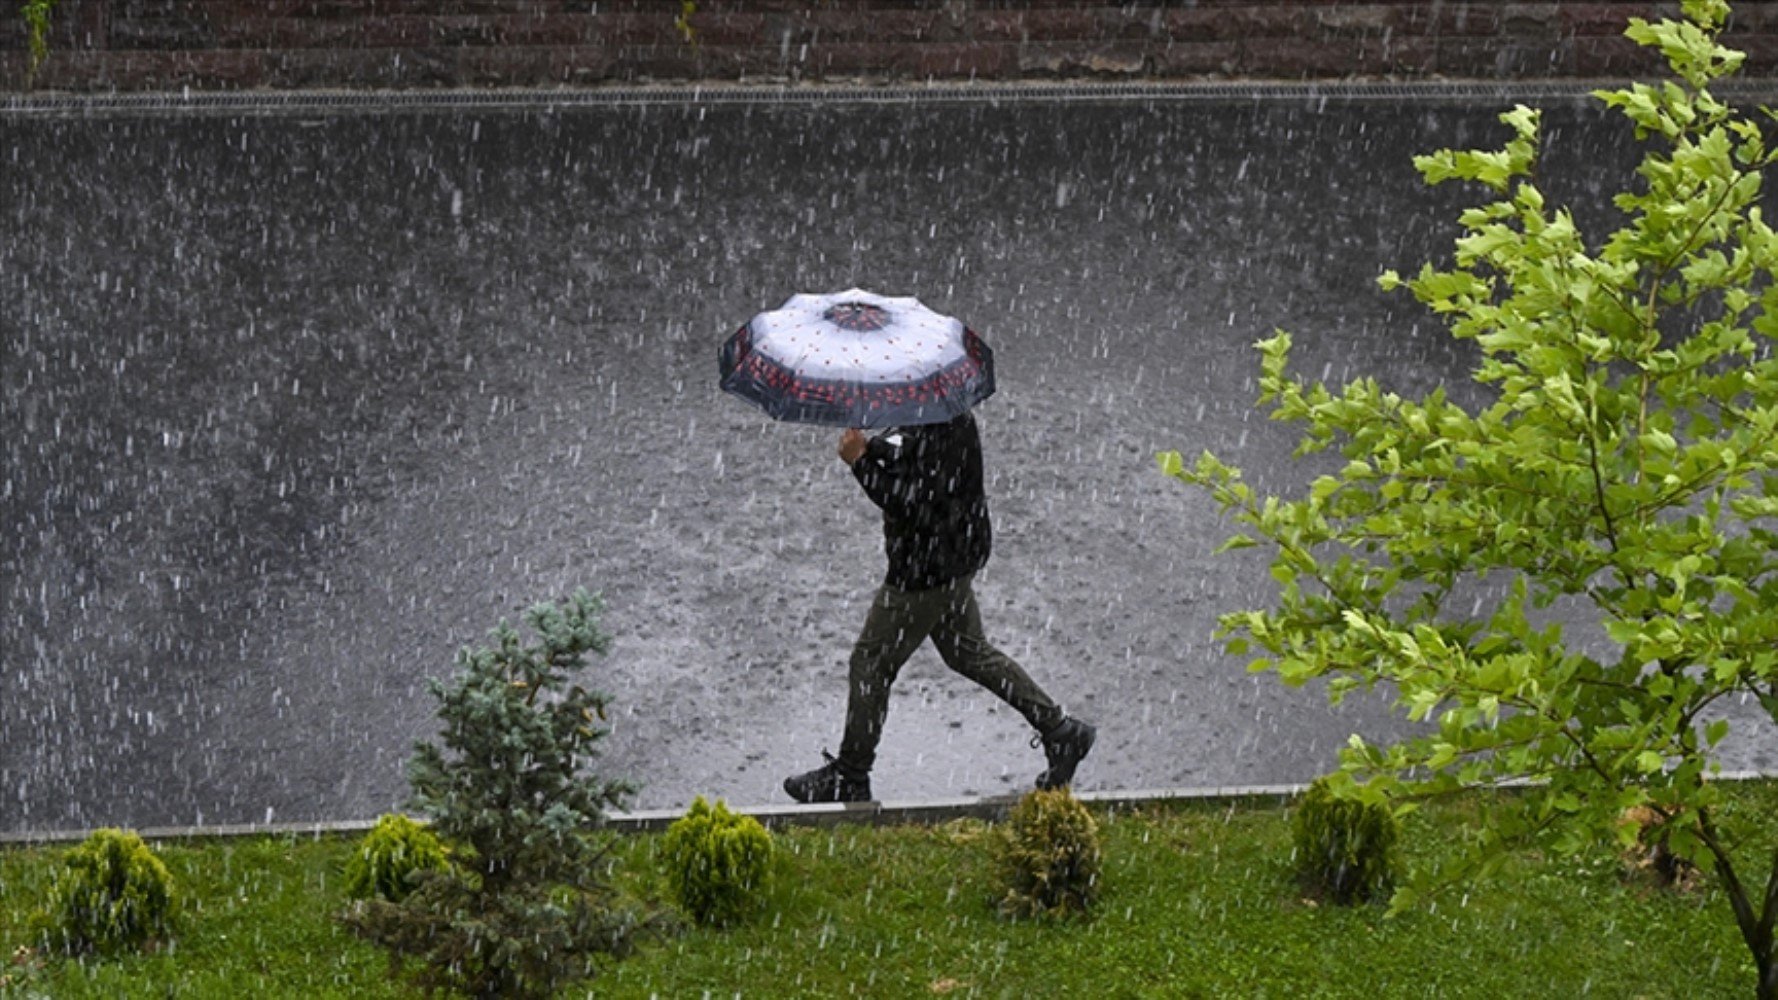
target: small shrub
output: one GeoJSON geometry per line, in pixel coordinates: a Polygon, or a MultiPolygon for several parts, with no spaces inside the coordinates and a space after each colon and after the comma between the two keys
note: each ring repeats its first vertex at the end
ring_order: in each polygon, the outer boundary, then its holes
{"type": "Polygon", "coordinates": [[[176,896],[172,876],[164,864],[136,833],[117,829],[99,829],[65,855],[63,867],[54,877],[46,910],[38,915],[36,930],[43,949],[73,955],[137,949],[170,936],[176,914],[176,896]]]}
{"type": "Polygon", "coordinates": [[[770,833],[752,817],[731,813],[720,798],[713,808],[699,795],[685,815],[671,825],[664,836],[663,847],[668,880],[681,908],[698,924],[724,926],[741,920],[754,905],[768,875],[773,846],[770,833]]]}
{"type": "Polygon", "coordinates": [[[1661,888],[1690,893],[1700,888],[1703,882],[1703,872],[1695,863],[1673,852],[1669,846],[1670,825],[1675,817],[1665,816],[1650,806],[1636,806],[1627,810],[1620,816],[1619,825],[1623,828],[1622,835],[1632,839],[1622,854],[1626,877],[1650,881],[1661,888]]]}
{"type": "Polygon", "coordinates": [[[1324,777],[1312,783],[1296,806],[1293,824],[1297,869],[1308,895],[1348,906],[1379,898],[1393,884],[1396,865],[1396,846],[1399,835],[1399,823],[1386,805],[1336,798],[1324,777]]]}
{"type": "Polygon", "coordinates": [[[349,897],[359,899],[375,896],[394,902],[401,900],[415,887],[416,877],[421,872],[442,870],[449,866],[445,851],[436,834],[403,814],[383,815],[345,864],[344,889],[349,897]]]}
{"type": "Polygon", "coordinates": [[[998,909],[1008,917],[1060,917],[1088,913],[1098,898],[1101,863],[1101,851],[1097,825],[1089,811],[1065,788],[1031,791],[1020,800],[993,841],[994,863],[1000,895],[998,909]]]}
{"type": "Polygon", "coordinates": [[[0,997],[21,997],[36,998],[49,996],[42,988],[45,960],[38,950],[27,945],[19,945],[14,950],[3,971],[0,971],[0,997]]]}

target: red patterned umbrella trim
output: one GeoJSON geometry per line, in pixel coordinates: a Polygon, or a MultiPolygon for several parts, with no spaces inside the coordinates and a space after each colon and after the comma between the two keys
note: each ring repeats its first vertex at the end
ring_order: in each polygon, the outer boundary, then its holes
{"type": "Polygon", "coordinates": [[[833,417],[936,405],[949,412],[962,412],[994,391],[987,347],[972,330],[964,329],[965,357],[932,374],[915,381],[879,384],[801,376],[784,364],[752,349],[750,328],[742,327],[725,347],[722,357],[722,384],[725,389],[753,400],[773,415],[822,413],[833,417]]]}

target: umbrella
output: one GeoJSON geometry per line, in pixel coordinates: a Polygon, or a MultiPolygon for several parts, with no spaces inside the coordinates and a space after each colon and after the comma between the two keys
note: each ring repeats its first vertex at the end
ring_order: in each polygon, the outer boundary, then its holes
{"type": "Polygon", "coordinates": [[[725,342],[719,356],[722,389],[753,403],[774,419],[819,425],[866,428],[946,422],[994,393],[992,352],[979,336],[955,318],[934,312],[912,297],[885,297],[855,288],[834,294],[795,294],[777,309],[759,313],[725,342]]]}

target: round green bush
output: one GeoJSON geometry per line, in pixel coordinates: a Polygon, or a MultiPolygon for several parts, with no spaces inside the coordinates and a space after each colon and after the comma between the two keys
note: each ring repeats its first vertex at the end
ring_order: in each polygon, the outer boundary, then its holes
{"type": "Polygon", "coordinates": [[[1399,823],[1386,805],[1336,798],[1324,777],[1311,784],[1297,805],[1292,819],[1297,868],[1307,893],[1344,906],[1367,902],[1385,895],[1395,880],[1399,823]]]}
{"type": "Polygon", "coordinates": [[[53,877],[47,908],[37,916],[37,936],[44,949],[72,955],[136,949],[165,940],[172,932],[177,906],[174,880],[164,864],[135,832],[109,828],[97,830],[65,854],[62,867],[53,877]]]}
{"type": "Polygon", "coordinates": [[[448,867],[448,858],[442,843],[431,830],[404,815],[384,814],[346,862],[344,873],[344,889],[348,896],[360,899],[374,896],[394,902],[400,900],[415,887],[415,876],[422,871],[442,870],[448,867]]]}
{"type": "Polygon", "coordinates": [[[713,808],[699,795],[685,815],[671,825],[663,838],[662,851],[667,879],[682,909],[698,924],[720,926],[739,922],[754,908],[765,885],[774,848],[769,832],[752,817],[732,813],[720,798],[713,808]]]}
{"type": "Polygon", "coordinates": [[[1097,824],[1086,807],[1065,788],[1031,791],[1018,802],[994,840],[994,866],[1000,891],[998,909],[1007,917],[1062,917],[1090,912],[1100,892],[1101,850],[1097,824]]]}

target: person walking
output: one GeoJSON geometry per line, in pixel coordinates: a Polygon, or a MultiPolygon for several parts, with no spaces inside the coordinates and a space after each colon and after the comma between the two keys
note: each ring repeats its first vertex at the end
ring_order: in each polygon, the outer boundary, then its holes
{"type": "Polygon", "coordinates": [[[947,666],[992,692],[1024,717],[1036,731],[1031,744],[1045,749],[1047,767],[1034,782],[1040,790],[1067,786],[1096,739],[1096,727],[1066,714],[1012,658],[992,645],[985,636],[971,581],[990,558],[991,534],[978,426],[968,411],[946,422],[893,428],[868,439],[860,429],[844,430],[837,451],[869,498],[882,510],[888,567],[850,657],[848,699],[840,751],[822,767],[784,779],[783,788],[792,798],[805,804],[870,800],[870,775],[889,708],[890,690],[901,668],[921,643],[930,639],[947,666]]]}

